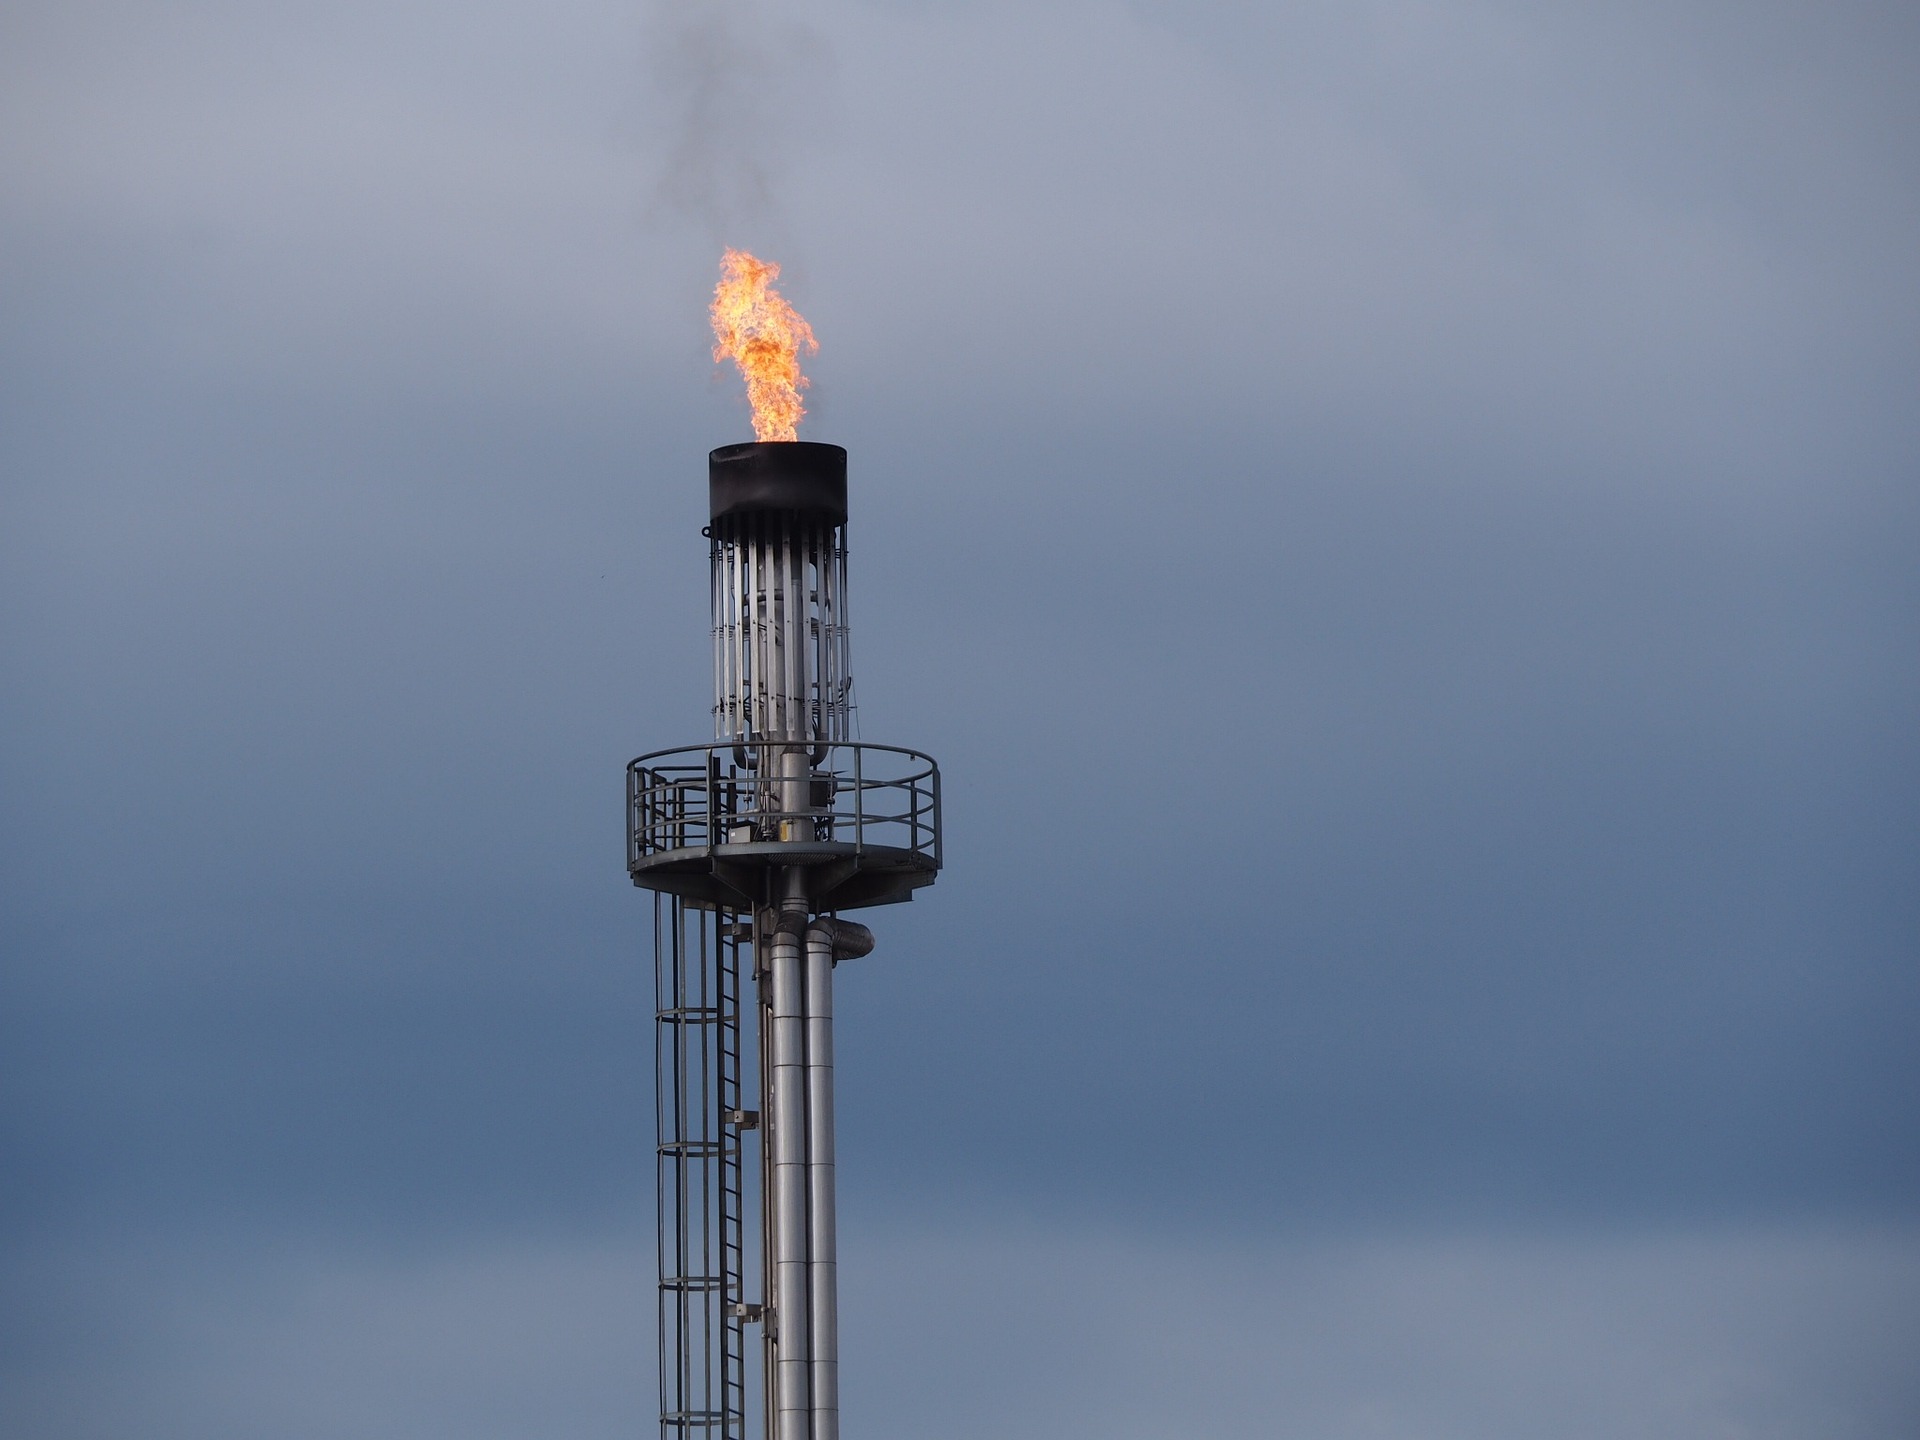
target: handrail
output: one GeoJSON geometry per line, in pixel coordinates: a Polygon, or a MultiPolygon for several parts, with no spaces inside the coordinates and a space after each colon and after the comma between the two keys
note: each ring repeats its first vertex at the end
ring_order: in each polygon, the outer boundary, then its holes
{"type": "Polygon", "coordinates": [[[739,846],[796,848],[852,855],[857,865],[877,850],[938,870],[941,844],[938,765],[929,755],[903,747],[865,742],[841,742],[817,747],[806,783],[806,806],[789,809],[790,781],[778,776],[777,754],[796,748],[788,742],[727,740],[648,752],[628,765],[628,868],[644,869],[648,861],[674,854],[723,852],[739,846]]]}
{"type": "MultiPolygon", "coordinates": [[[[729,751],[782,751],[813,747],[812,742],[798,741],[728,739],[691,745],[671,747],[641,754],[629,762],[628,769],[670,756],[713,754],[729,751]]],[[[841,751],[886,753],[904,756],[925,763],[930,771],[938,768],[932,756],[907,747],[868,741],[838,741],[825,746],[829,753],[841,751]]]]}

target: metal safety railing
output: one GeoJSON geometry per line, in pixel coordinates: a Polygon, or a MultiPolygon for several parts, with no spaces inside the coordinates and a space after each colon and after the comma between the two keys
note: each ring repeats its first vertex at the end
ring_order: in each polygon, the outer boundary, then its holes
{"type": "Polygon", "coordinates": [[[810,746],[785,742],[724,742],[653,752],[633,760],[628,767],[628,869],[672,853],[754,845],[847,846],[851,854],[883,849],[928,860],[936,870],[942,861],[938,765],[927,755],[902,747],[852,742],[810,746]]]}

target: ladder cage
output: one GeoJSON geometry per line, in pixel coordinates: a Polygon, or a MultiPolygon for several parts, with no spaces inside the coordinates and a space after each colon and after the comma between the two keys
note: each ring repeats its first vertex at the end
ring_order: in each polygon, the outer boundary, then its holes
{"type": "Polygon", "coordinates": [[[745,1160],[742,1125],[741,954],[752,933],[750,920],[672,895],[654,894],[656,1168],[659,1387],[662,1440],[746,1440],[748,1419],[745,1334],[748,1276],[745,1244],[745,1160]]]}

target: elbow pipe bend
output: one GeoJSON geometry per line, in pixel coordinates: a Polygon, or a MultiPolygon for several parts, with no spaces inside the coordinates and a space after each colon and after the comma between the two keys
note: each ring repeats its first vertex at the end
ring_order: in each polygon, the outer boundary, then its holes
{"type": "Polygon", "coordinates": [[[837,918],[822,917],[814,920],[806,929],[808,943],[830,947],[833,961],[865,957],[874,949],[875,939],[871,930],[862,924],[837,918]]]}

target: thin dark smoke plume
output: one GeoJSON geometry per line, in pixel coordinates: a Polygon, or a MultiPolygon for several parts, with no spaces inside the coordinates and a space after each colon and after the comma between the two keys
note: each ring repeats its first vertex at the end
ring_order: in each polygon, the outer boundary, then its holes
{"type": "Polygon", "coordinates": [[[662,127],[662,160],[652,195],[655,214],[672,214],[704,225],[715,244],[731,241],[744,223],[765,221],[776,212],[790,148],[806,117],[817,113],[828,69],[826,47],[815,31],[752,0],[654,0],[647,27],[650,76],[662,127]]]}

